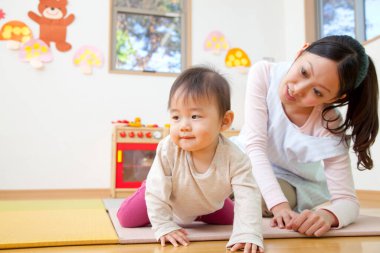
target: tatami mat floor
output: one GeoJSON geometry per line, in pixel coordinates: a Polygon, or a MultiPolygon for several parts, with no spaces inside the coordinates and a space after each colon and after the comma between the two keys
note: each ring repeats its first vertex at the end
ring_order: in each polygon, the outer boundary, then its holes
{"type": "MultiPolygon", "coordinates": [[[[324,238],[269,239],[265,240],[265,253],[306,253],[321,253],[335,253],[339,252],[350,253],[380,253],[380,235],[373,237],[346,237],[324,238]]],[[[73,246],[57,247],[46,247],[36,248],[14,249],[0,250],[0,252],[14,253],[47,252],[59,253],[60,252],[77,253],[81,252],[102,253],[124,253],[128,252],[139,253],[188,253],[192,252],[201,253],[213,253],[228,252],[225,248],[226,241],[210,241],[206,242],[192,242],[189,246],[176,248],[172,246],[162,247],[158,244],[154,243],[150,244],[120,245],[121,244],[103,245],[73,246]]],[[[380,203],[368,202],[362,202],[361,214],[380,216],[380,203]]]]}

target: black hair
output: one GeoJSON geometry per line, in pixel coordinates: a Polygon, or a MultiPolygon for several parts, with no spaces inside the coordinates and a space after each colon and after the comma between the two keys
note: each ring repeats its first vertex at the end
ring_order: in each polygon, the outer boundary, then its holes
{"type": "Polygon", "coordinates": [[[342,135],[342,139],[348,143],[351,138],[353,142],[353,149],[358,158],[357,165],[358,170],[373,168],[373,161],[371,157],[370,148],[375,141],[378,131],[379,126],[378,113],[378,82],[375,67],[371,59],[366,53],[362,45],[356,40],[349,36],[343,35],[339,36],[328,36],[314,42],[305,50],[316,55],[327,58],[336,62],[337,64],[340,85],[337,97],[339,99],[325,107],[322,114],[324,120],[328,123],[338,119],[327,119],[328,112],[339,107],[347,106],[346,114],[343,123],[335,128],[329,128],[329,123],[326,128],[332,133],[342,135]],[[367,68],[363,67],[366,62],[367,68]]]}
{"type": "Polygon", "coordinates": [[[183,98],[185,103],[189,98],[196,100],[201,98],[206,97],[210,99],[214,98],[216,101],[218,106],[219,116],[222,118],[227,111],[231,109],[230,94],[230,87],[228,81],[220,74],[215,70],[208,67],[200,66],[195,66],[184,71],[177,77],[172,86],[170,92],[168,103],[168,109],[170,109],[171,103],[174,95],[181,95],[184,94],[183,98]],[[180,94],[175,93],[180,90],[180,94]]]}

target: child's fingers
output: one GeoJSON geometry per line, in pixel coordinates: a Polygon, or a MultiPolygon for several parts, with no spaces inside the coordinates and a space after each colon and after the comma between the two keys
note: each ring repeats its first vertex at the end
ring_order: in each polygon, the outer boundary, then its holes
{"type": "Polygon", "coordinates": [[[173,236],[169,235],[166,236],[166,237],[169,242],[175,247],[178,247],[178,244],[176,240],[173,236]]]}
{"type": "Polygon", "coordinates": [[[259,253],[264,253],[264,249],[262,247],[258,247],[258,249],[259,253]]]}
{"type": "Polygon", "coordinates": [[[244,244],[242,243],[237,243],[235,244],[234,244],[230,250],[231,251],[233,252],[241,249],[244,248],[244,244]]]}
{"type": "Polygon", "coordinates": [[[164,248],[165,244],[165,240],[166,242],[165,236],[161,236],[163,237],[160,237],[161,246],[163,246],[164,248]]]}
{"type": "Polygon", "coordinates": [[[189,243],[189,241],[186,235],[178,231],[179,232],[172,235],[176,241],[183,245],[183,246],[187,246],[189,243]]]}
{"type": "Polygon", "coordinates": [[[244,253],[256,253],[256,245],[252,245],[252,243],[246,243],[244,247],[244,253]],[[252,248],[252,252],[251,250],[252,248]]]}
{"type": "Polygon", "coordinates": [[[180,230],[179,228],[179,231],[186,235],[188,235],[188,233],[185,229],[181,228],[180,230]]]}

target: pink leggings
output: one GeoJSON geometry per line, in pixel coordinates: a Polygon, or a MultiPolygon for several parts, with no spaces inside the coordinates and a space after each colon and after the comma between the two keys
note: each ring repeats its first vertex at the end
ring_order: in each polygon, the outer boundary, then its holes
{"type": "MultiPolygon", "coordinates": [[[[146,226],[150,224],[147,212],[147,209],[145,201],[145,191],[146,187],[144,181],[140,188],[131,196],[124,200],[118,211],[117,216],[121,226],[129,228],[146,226]]],[[[209,214],[200,216],[197,217],[196,221],[201,221],[209,224],[226,225],[233,225],[234,209],[234,204],[231,199],[227,198],[224,203],[224,205],[221,209],[209,214]]]]}

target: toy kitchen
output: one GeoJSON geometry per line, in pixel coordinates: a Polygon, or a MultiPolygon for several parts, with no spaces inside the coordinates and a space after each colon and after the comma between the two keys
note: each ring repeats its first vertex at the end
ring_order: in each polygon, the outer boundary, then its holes
{"type": "Polygon", "coordinates": [[[122,198],[130,195],[139,187],[146,178],[155,157],[157,145],[163,138],[169,134],[169,126],[161,127],[154,125],[142,125],[140,119],[136,117],[135,122],[121,121],[114,122],[112,138],[112,158],[111,181],[111,195],[115,198],[122,198]]]}

